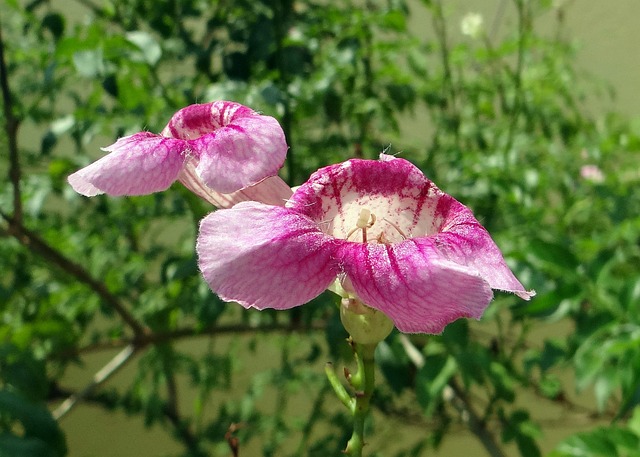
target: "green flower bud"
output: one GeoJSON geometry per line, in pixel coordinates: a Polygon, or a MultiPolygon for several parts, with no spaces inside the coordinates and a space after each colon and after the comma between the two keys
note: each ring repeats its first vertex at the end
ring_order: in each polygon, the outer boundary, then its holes
{"type": "Polygon", "coordinates": [[[341,302],[340,311],[340,315],[342,323],[354,342],[362,344],[376,344],[386,338],[391,332],[394,326],[393,322],[382,312],[369,307],[356,298],[343,298],[341,302]]]}

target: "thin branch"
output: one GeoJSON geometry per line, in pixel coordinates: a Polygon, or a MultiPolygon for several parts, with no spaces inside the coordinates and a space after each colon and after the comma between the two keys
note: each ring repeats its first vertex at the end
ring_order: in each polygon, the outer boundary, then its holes
{"type": "Polygon", "coordinates": [[[516,129],[523,107],[522,73],[524,68],[525,51],[530,29],[530,21],[527,8],[523,0],[515,0],[518,16],[518,39],[516,61],[515,67],[511,75],[513,80],[514,96],[512,105],[509,113],[511,117],[508,129],[506,142],[504,150],[504,165],[508,172],[509,156],[509,152],[513,145],[516,133],[516,129]]]}
{"type": "Polygon", "coordinates": [[[1,212],[0,216],[6,220],[9,225],[8,230],[11,235],[20,242],[23,246],[31,251],[36,253],[74,277],[82,283],[88,286],[112,308],[132,330],[135,336],[136,341],[148,333],[148,329],[136,320],[123,303],[114,295],[110,292],[105,284],[92,277],[88,271],[81,265],[71,260],[62,253],[51,246],[38,235],[25,227],[18,221],[1,212]]]}
{"type": "Polygon", "coordinates": [[[287,155],[287,182],[290,186],[297,182],[298,175],[297,162],[294,153],[292,133],[293,128],[294,116],[291,105],[291,99],[289,91],[289,85],[291,77],[285,61],[284,50],[284,42],[286,38],[287,28],[287,24],[291,11],[286,9],[289,3],[282,0],[278,0],[273,3],[273,29],[275,37],[275,57],[278,69],[278,85],[283,95],[283,112],[281,123],[289,149],[287,155]]]}
{"type": "MultiPolygon", "coordinates": [[[[483,445],[489,454],[493,457],[505,457],[505,455],[493,436],[486,427],[486,423],[475,410],[471,402],[463,390],[459,387],[454,378],[450,378],[449,383],[449,393],[452,396],[451,403],[458,411],[463,419],[468,425],[469,429],[473,432],[483,445]]],[[[425,363],[425,359],[422,353],[413,344],[406,335],[402,334],[398,337],[408,357],[417,368],[423,367],[425,363]]]]}
{"type": "Polygon", "coordinates": [[[448,383],[449,387],[454,395],[451,403],[458,411],[463,419],[468,425],[471,431],[476,435],[487,451],[493,457],[505,457],[506,455],[499,446],[494,437],[488,430],[486,426],[486,422],[482,420],[480,416],[473,407],[472,403],[466,395],[462,388],[457,383],[455,378],[451,378],[448,383]]]}
{"type": "Polygon", "coordinates": [[[75,349],[71,352],[63,352],[57,355],[64,357],[76,356],[86,353],[120,348],[130,344],[135,344],[140,347],[173,341],[181,339],[198,337],[203,336],[219,336],[229,334],[264,333],[304,333],[322,331],[326,330],[326,321],[319,321],[307,325],[293,324],[289,323],[283,324],[269,324],[257,326],[242,324],[218,325],[216,324],[206,328],[201,328],[189,327],[163,332],[148,332],[135,338],[122,338],[89,344],[83,347],[75,349]]]}
{"type": "MultiPolygon", "coordinates": [[[[91,403],[110,410],[117,406],[114,402],[113,398],[108,395],[102,395],[95,391],[95,387],[92,391],[86,391],[76,392],[70,389],[63,388],[53,383],[48,400],[53,401],[62,398],[66,398],[68,402],[70,398],[77,398],[85,403],[91,403]]],[[[205,455],[201,450],[198,443],[198,438],[192,434],[189,430],[184,428],[184,420],[178,416],[165,405],[161,410],[163,414],[173,426],[180,437],[192,453],[188,455],[196,456],[205,455]]]]}
{"type": "Polygon", "coordinates": [[[94,390],[113,375],[128,362],[137,351],[135,345],[129,345],[121,351],[100,370],[94,376],[91,382],[79,392],[71,395],[57,408],[53,412],[53,417],[57,420],[59,420],[74,408],[77,403],[93,393],[94,390]]]}
{"type": "Polygon", "coordinates": [[[175,376],[171,368],[172,364],[173,348],[167,344],[158,347],[162,357],[163,372],[165,377],[167,392],[167,398],[164,411],[165,416],[169,419],[176,430],[177,435],[189,451],[191,455],[198,455],[202,454],[198,438],[193,434],[189,425],[181,416],[179,411],[178,392],[178,388],[175,376]]]}
{"type": "Polygon", "coordinates": [[[13,219],[19,222],[22,221],[22,208],[20,187],[21,175],[17,143],[17,133],[19,125],[19,120],[15,116],[13,112],[13,102],[9,85],[8,74],[4,52],[4,42],[2,36],[2,30],[0,26],[0,89],[2,93],[3,104],[5,120],[5,129],[7,136],[9,155],[9,179],[13,188],[13,219]]]}

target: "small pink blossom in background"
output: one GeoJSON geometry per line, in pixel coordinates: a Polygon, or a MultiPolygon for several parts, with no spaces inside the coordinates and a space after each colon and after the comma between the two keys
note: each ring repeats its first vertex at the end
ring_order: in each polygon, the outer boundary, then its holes
{"type": "Polygon", "coordinates": [[[605,177],[601,169],[596,165],[592,164],[583,165],[580,169],[580,175],[584,180],[589,181],[593,183],[601,183],[605,181],[605,177]]]}
{"type": "Polygon", "coordinates": [[[68,181],[77,192],[88,197],[104,193],[114,196],[129,195],[142,195],[165,190],[178,179],[194,193],[221,207],[229,207],[241,200],[256,199],[274,204],[282,202],[291,195],[291,191],[282,180],[276,176],[284,161],[288,149],[283,131],[275,118],[258,114],[247,107],[237,103],[225,101],[191,105],[176,112],[161,133],[140,132],[120,139],[110,146],[104,148],[109,154],[69,176],[68,181]],[[259,189],[250,187],[260,183],[259,189]]]}
{"type": "Polygon", "coordinates": [[[345,291],[365,304],[386,314],[402,332],[440,333],[448,323],[462,317],[480,318],[493,296],[492,289],[509,291],[528,301],[536,292],[526,290],[509,269],[496,245],[468,208],[440,190],[408,161],[382,154],[380,160],[352,160],[320,169],[295,191],[284,208],[255,202],[242,202],[229,209],[217,211],[205,217],[201,223],[197,244],[200,268],[207,283],[223,300],[239,302],[243,307],[286,309],[306,303],[326,289],[338,278],[345,291]]]}

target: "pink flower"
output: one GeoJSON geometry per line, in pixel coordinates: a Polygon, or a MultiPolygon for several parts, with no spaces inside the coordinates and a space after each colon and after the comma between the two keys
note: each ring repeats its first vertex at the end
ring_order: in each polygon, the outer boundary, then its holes
{"type": "MultiPolygon", "coordinates": [[[[237,201],[251,199],[256,195],[236,195],[232,194],[276,175],[286,156],[287,148],[284,134],[276,119],[258,114],[249,108],[237,103],[225,101],[219,101],[211,103],[191,105],[178,111],[159,135],[148,132],[141,132],[122,138],[104,149],[108,154],[97,161],[69,176],[68,181],[77,192],[88,197],[104,193],[114,196],[127,195],[142,195],[165,190],[175,181],[179,180],[192,191],[218,206],[229,207],[237,201]]],[[[292,191],[278,178],[271,178],[262,185],[273,198],[261,199],[275,205],[290,196],[292,191]]],[[[257,193],[249,189],[248,194],[257,193]]]]}
{"type": "Polygon", "coordinates": [[[303,304],[321,293],[337,278],[348,293],[370,307],[384,312],[402,332],[440,333],[448,323],[462,317],[480,318],[493,296],[492,288],[512,292],[526,300],[535,294],[526,290],[509,269],[496,245],[468,208],[440,190],[407,160],[381,155],[381,160],[352,160],[320,169],[295,191],[284,208],[253,202],[245,202],[209,215],[201,222],[197,245],[200,269],[211,288],[224,300],[237,302],[245,307],[286,309],[303,304]]]}
{"type": "Polygon", "coordinates": [[[590,182],[598,184],[599,183],[603,183],[605,179],[604,173],[602,171],[597,165],[592,164],[583,165],[580,169],[580,174],[583,179],[590,182]]]}

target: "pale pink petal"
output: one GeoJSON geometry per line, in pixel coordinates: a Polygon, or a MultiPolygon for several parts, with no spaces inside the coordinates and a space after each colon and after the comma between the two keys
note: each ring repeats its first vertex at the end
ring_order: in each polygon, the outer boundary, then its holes
{"type": "Polygon", "coordinates": [[[270,206],[254,202],[242,202],[227,210],[219,210],[205,217],[201,223],[196,247],[200,269],[211,289],[225,301],[236,301],[245,307],[285,309],[300,305],[315,297],[325,290],[336,276],[337,270],[332,261],[334,246],[330,238],[323,234],[311,220],[283,207],[270,206]]]}
{"type": "Polygon", "coordinates": [[[474,270],[487,281],[492,288],[513,293],[523,299],[528,300],[535,295],[535,291],[527,291],[524,287],[516,278],[506,263],[501,252],[488,233],[475,218],[469,209],[451,197],[447,195],[439,200],[436,212],[443,221],[440,232],[433,236],[435,245],[445,258],[474,270]]]}
{"type": "Polygon", "coordinates": [[[180,182],[192,192],[218,208],[227,209],[242,201],[255,201],[276,206],[284,206],[286,201],[292,196],[292,189],[277,175],[266,178],[255,184],[234,192],[228,194],[217,192],[209,187],[198,177],[193,164],[194,160],[189,160],[181,171],[178,178],[180,182]]]}
{"type": "Polygon", "coordinates": [[[147,132],[142,132],[122,138],[112,145],[102,149],[110,153],[97,161],[68,176],[68,181],[75,191],[86,196],[92,196],[104,193],[112,196],[131,195],[143,195],[167,189],[176,179],[185,160],[184,151],[186,146],[184,141],[160,136],[147,132]]]}
{"type": "Polygon", "coordinates": [[[448,323],[462,317],[480,318],[493,296],[490,285],[474,271],[444,258],[428,238],[408,240],[392,244],[368,244],[345,242],[340,250],[343,268],[357,296],[366,304],[385,313],[401,332],[440,333],[448,323]]]}
{"type": "Polygon", "coordinates": [[[230,193],[255,183],[268,176],[276,175],[284,162],[287,150],[284,134],[278,122],[273,117],[254,115],[233,121],[234,123],[192,142],[194,150],[200,151],[200,162],[196,169],[199,175],[208,186],[223,193],[230,193]]]}

